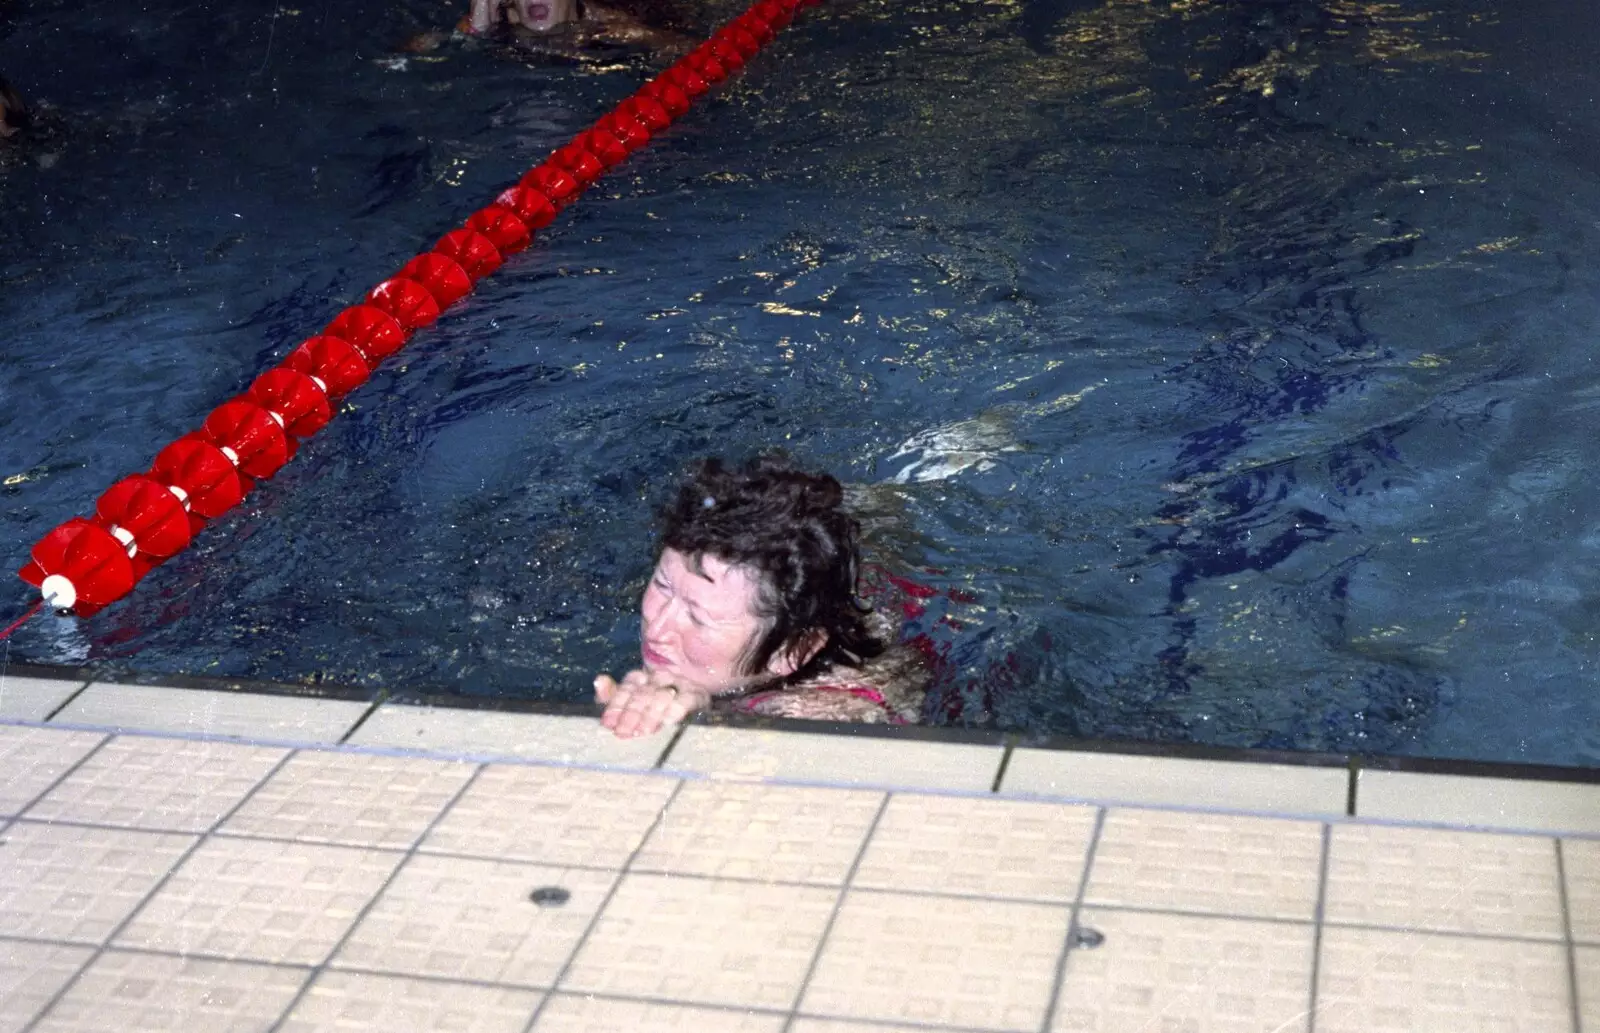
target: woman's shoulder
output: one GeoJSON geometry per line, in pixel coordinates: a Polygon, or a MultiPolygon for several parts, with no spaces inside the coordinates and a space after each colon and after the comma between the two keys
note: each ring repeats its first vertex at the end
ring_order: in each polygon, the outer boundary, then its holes
{"type": "Polygon", "coordinates": [[[930,675],[920,653],[902,644],[893,644],[883,653],[855,667],[834,666],[814,676],[780,688],[753,693],[738,704],[743,712],[772,716],[903,724],[919,722],[930,675]]]}

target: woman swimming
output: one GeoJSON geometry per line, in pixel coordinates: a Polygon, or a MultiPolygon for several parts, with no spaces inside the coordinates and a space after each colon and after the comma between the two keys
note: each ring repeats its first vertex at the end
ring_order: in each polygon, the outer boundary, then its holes
{"type": "Polygon", "coordinates": [[[649,735],[696,712],[713,708],[760,715],[907,724],[919,719],[928,675],[919,655],[895,643],[894,622],[858,601],[859,525],[842,507],[843,489],[835,477],[805,472],[776,457],[762,457],[733,470],[715,458],[702,462],[661,515],[661,551],[642,601],[641,646],[643,666],[617,680],[603,673],[594,680],[596,699],[606,705],[601,724],[625,738],[649,735]]]}

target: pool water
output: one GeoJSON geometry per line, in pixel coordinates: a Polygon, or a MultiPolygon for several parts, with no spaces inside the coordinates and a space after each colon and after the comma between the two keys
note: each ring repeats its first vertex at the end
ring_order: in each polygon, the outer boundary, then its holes
{"type": "MultiPolygon", "coordinates": [[[[636,605],[651,556],[650,511],[692,458],[779,446],[849,482],[876,562],[936,591],[907,628],[946,659],[930,712],[937,721],[1099,737],[1600,764],[1594,453],[1600,121],[1591,69],[1600,23],[1582,2],[1358,1],[854,0],[813,9],[741,75],[596,187],[520,256],[383,368],[296,460],[121,603],[90,619],[38,618],[14,636],[9,659],[561,700],[585,699],[595,670],[622,670],[636,653],[636,605]]],[[[23,564],[31,544],[169,441],[664,65],[622,47],[574,57],[456,38],[425,54],[399,49],[412,33],[453,24],[458,7],[435,2],[100,6],[24,0],[0,9],[0,71],[47,109],[37,138],[0,154],[0,450],[7,570],[23,564]]],[[[713,25],[740,8],[715,0],[693,13],[713,25]]],[[[19,615],[32,597],[18,581],[1,614],[19,615]]]]}

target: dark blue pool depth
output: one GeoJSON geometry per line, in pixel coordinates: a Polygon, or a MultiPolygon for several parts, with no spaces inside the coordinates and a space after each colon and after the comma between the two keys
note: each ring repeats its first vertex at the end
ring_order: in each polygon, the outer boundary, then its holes
{"type": "MultiPolygon", "coordinates": [[[[1600,23],[1587,3],[1397,2],[860,2],[816,9],[727,88],[598,187],[464,305],[412,342],[291,465],[122,603],[88,621],[37,619],[12,640],[10,659],[575,700],[634,652],[634,607],[650,558],[649,507],[690,458],[779,444],[851,482],[877,560],[949,593],[914,623],[951,657],[941,719],[1093,736],[1600,764],[1595,443],[1600,124],[1592,66],[1600,23]]],[[[154,452],[661,66],[622,50],[581,61],[456,40],[421,56],[396,45],[461,13],[436,2],[85,6],[19,0],[0,9],[0,72],[48,108],[39,138],[0,153],[0,446],[6,570],[21,566],[32,543],[154,452]]],[[[29,597],[18,581],[0,615],[20,614],[29,597]]],[[[740,9],[719,0],[701,13],[713,23],[740,9]]]]}

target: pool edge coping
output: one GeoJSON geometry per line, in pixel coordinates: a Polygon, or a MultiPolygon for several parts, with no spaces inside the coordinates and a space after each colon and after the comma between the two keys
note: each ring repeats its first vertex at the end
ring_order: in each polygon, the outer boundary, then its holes
{"type": "MultiPolygon", "coordinates": [[[[644,766],[559,757],[426,747],[362,746],[350,737],[385,707],[408,708],[410,718],[432,711],[595,719],[600,709],[592,704],[543,702],[495,697],[468,697],[441,691],[365,689],[346,685],[296,684],[241,678],[108,672],[92,668],[16,663],[5,666],[2,676],[78,685],[41,719],[0,717],[0,724],[248,742],[303,748],[347,748],[405,755],[504,763],[541,763],[607,770],[652,771],[692,777],[753,777],[779,783],[996,796],[1006,799],[1155,807],[1183,810],[1370,821],[1430,827],[1600,838],[1600,768],[1392,755],[1273,750],[1203,744],[1098,740],[987,729],[879,725],[733,715],[700,715],[666,736],[654,764],[644,766]],[[919,744],[921,751],[943,745],[996,749],[995,773],[985,793],[914,779],[849,780],[840,773],[750,773],[702,771],[669,763],[685,738],[743,733],[822,736],[828,739],[919,744]],[[1109,798],[1092,794],[1005,788],[1007,776],[1017,756],[1093,764],[1097,759],[1207,762],[1252,777],[1274,767],[1327,772],[1342,770],[1345,806],[1289,809],[1207,800],[1202,792],[1172,794],[1170,783],[1157,800],[1109,798]],[[125,685],[168,690],[203,690],[230,695],[340,701],[363,706],[341,735],[333,741],[212,734],[60,720],[65,709],[96,685],[125,685]],[[1481,791],[1490,801],[1546,789],[1553,793],[1596,797],[1595,814],[1575,827],[1523,821],[1490,803],[1468,804],[1451,818],[1433,820],[1399,811],[1375,814],[1360,806],[1363,778],[1433,781],[1481,791]]],[[[1162,764],[1169,775],[1182,765],[1162,764]]]]}

